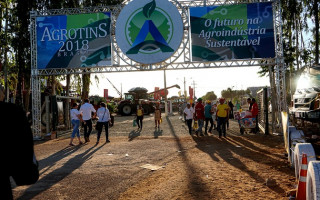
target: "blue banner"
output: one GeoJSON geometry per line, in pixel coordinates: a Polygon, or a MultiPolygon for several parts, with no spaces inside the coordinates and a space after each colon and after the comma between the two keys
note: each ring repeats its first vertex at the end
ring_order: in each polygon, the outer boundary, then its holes
{"type": "Polygon", "coordinates": [[[37,48],[37,69],[60,68],[72,68],[91,67],[111,65],[111,54],[110,21],[110,12],[104,13],[96,13],[72,15],[45,16],[36,18],[37,48]]]}
{"type": "Polygon", "coordinates": [[[275,58],[275,52],[274,31],[273,22],[273,15],[272,2],[267,2],[265,3],[239,4],[235,5],[228,5],[205,7],[196,7],[190,8],[191,33],[192,47],[192,61],[207,61],[230,60],[240,59],[263,58],[275,58]]]}

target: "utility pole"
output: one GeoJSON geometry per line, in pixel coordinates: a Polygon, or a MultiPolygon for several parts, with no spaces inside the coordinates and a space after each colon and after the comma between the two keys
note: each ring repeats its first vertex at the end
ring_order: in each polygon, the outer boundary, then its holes
{"type": "Polygon", "coordinates": [[[185,103],[187,98],[186,91],[186,85],[185,76],[184,78],[184,95],[185,103]]]}
{"type": "Polygon", "coordinates": [[[166,70],[164,70],[164,85],[165,91],[164,89],[165,101],[165,116],[168,116],[168,112],[167,101],[167,96],[166,87],[167,89],[166,84],[166,70]]]}
{"type": "Polygon", "coordinates": [[[195,102],[195,93],[196,95],[195,90],[195,81],[193,79],[193,91],[194,93],[193,98],[193,102],[195,102]]]}

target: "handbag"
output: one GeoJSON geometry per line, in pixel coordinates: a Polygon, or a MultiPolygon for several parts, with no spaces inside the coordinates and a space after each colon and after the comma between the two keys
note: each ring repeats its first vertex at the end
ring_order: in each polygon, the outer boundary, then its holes
{"type": "Polygon", "coordinates": [[[194,122],[193,129],[196,130],[199,128],[198,123],[196,120],[194,122]]]}
{"type": "MultiPolygon", "coordinates": [[[[101,131],[103,126],[103,122],[101,122],[97,121],[96,126],[97,127],[95,127],[97,131],[101,131]]],[[[106,109],[105,110],[102,118],[103,120],[106,110],[106,109]]]]}
{"type": "Polygon", "coordinates": [[[133,119],[133,127],[137,126],[137,122],[136,119],[133,119]]]}

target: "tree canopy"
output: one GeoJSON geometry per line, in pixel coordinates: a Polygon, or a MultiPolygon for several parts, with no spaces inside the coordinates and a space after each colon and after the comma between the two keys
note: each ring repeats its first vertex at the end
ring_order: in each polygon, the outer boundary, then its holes
{"type": "Polygon", "coordinates": [[[207,92],[206,95],[205,95],[201,98],[204,100],[208,100],[212,101],[217,99],[217,95],[212,91],[211,92],[207,92]]]}

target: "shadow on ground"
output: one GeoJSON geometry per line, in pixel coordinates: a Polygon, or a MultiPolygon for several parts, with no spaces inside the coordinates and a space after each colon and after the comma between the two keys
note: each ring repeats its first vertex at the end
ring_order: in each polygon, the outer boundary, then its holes
{"type": "Polygon", "coordinates": [[[186,153],[183,150],[183,146],[181,142],[179,137],[178,137],[172,124],[169,117],[166,117],[167,122],[169,126],[171,134],[176,140],[175,139],[178,149],[181,151],[181,155],[184,163],[186,167],[185,168],[187,171],[189,182],[189,187],[188,187],[190,191],[189,193],[193,195],[195,200],[196,199],[201,198],[203,197],[208,198],[208,197],[213,198],[213,194],[217,192],[215,191],[210,190],[202,180],[200,176],[196,173],[198,170],[194,165],[187,157],[186,153]],[[197,195],[197,196],[194,195],[198,194],[197,195]]]}
{"type": "Polygon", "coordinates": [[[129,137],[129,141],[131,141],[137,137],[140,136],[141,131],[139,130],[132,130],[129,134],[128,139],[129,137]]]}
{"type": "MultiPolygon", "coordinates": [[[[206,153],[216,162],[222,159],[229,164],[248,174],[252,178],[258,183],[265,184],[266,180],[254,171],[247,167],[246,163],[243,163],[236,155],[250,159],[257,163],[269,164],[271,166],[277,165],[279,166],[283,165],[283,161],[275,159],[271,157],[271,153],[260,148],[254,145],[254,143],[248,141],[240,136],[228,136],[227,134],[227,138],[219,138],[215,136],[208,136],[202,137],[192,136],[193,140],[197,143],[196,147],[200,150],[206,153]],[[215,144],[217,145],[210,145],[215,144]]],[[[274,191],[280,194],[286,191],[280,186],[278,187],[269,187],[274,191]]],[[[289,173],[288,170],[280,170],[286,173],[289,173]]]]}
{"type": "MultiPolygon", "coordinates": [[[[102,148],[106,144],[104,144],[96,148],[94,146],[88,149],[84,152],[73,157],[67,161],[64,165],[57,169],[42,177],[36,183],[31,186],[17,199],[22,200],[31,199],[43,192],[47,190],[54,185],[69,175],[75,170],[77,169],[83,164],[96,152],[102,148]]],[[[64,149],[45,159],[39,161],[41,170],[42,169],[48,166],[50,168],[54,163],[75,151],[81,148],[77,146],[73,148],[64,149]],[[49,163],[51,163],[51,166],[45,165],[41,166],[41,164],[44,160],[49,163]]]]}

